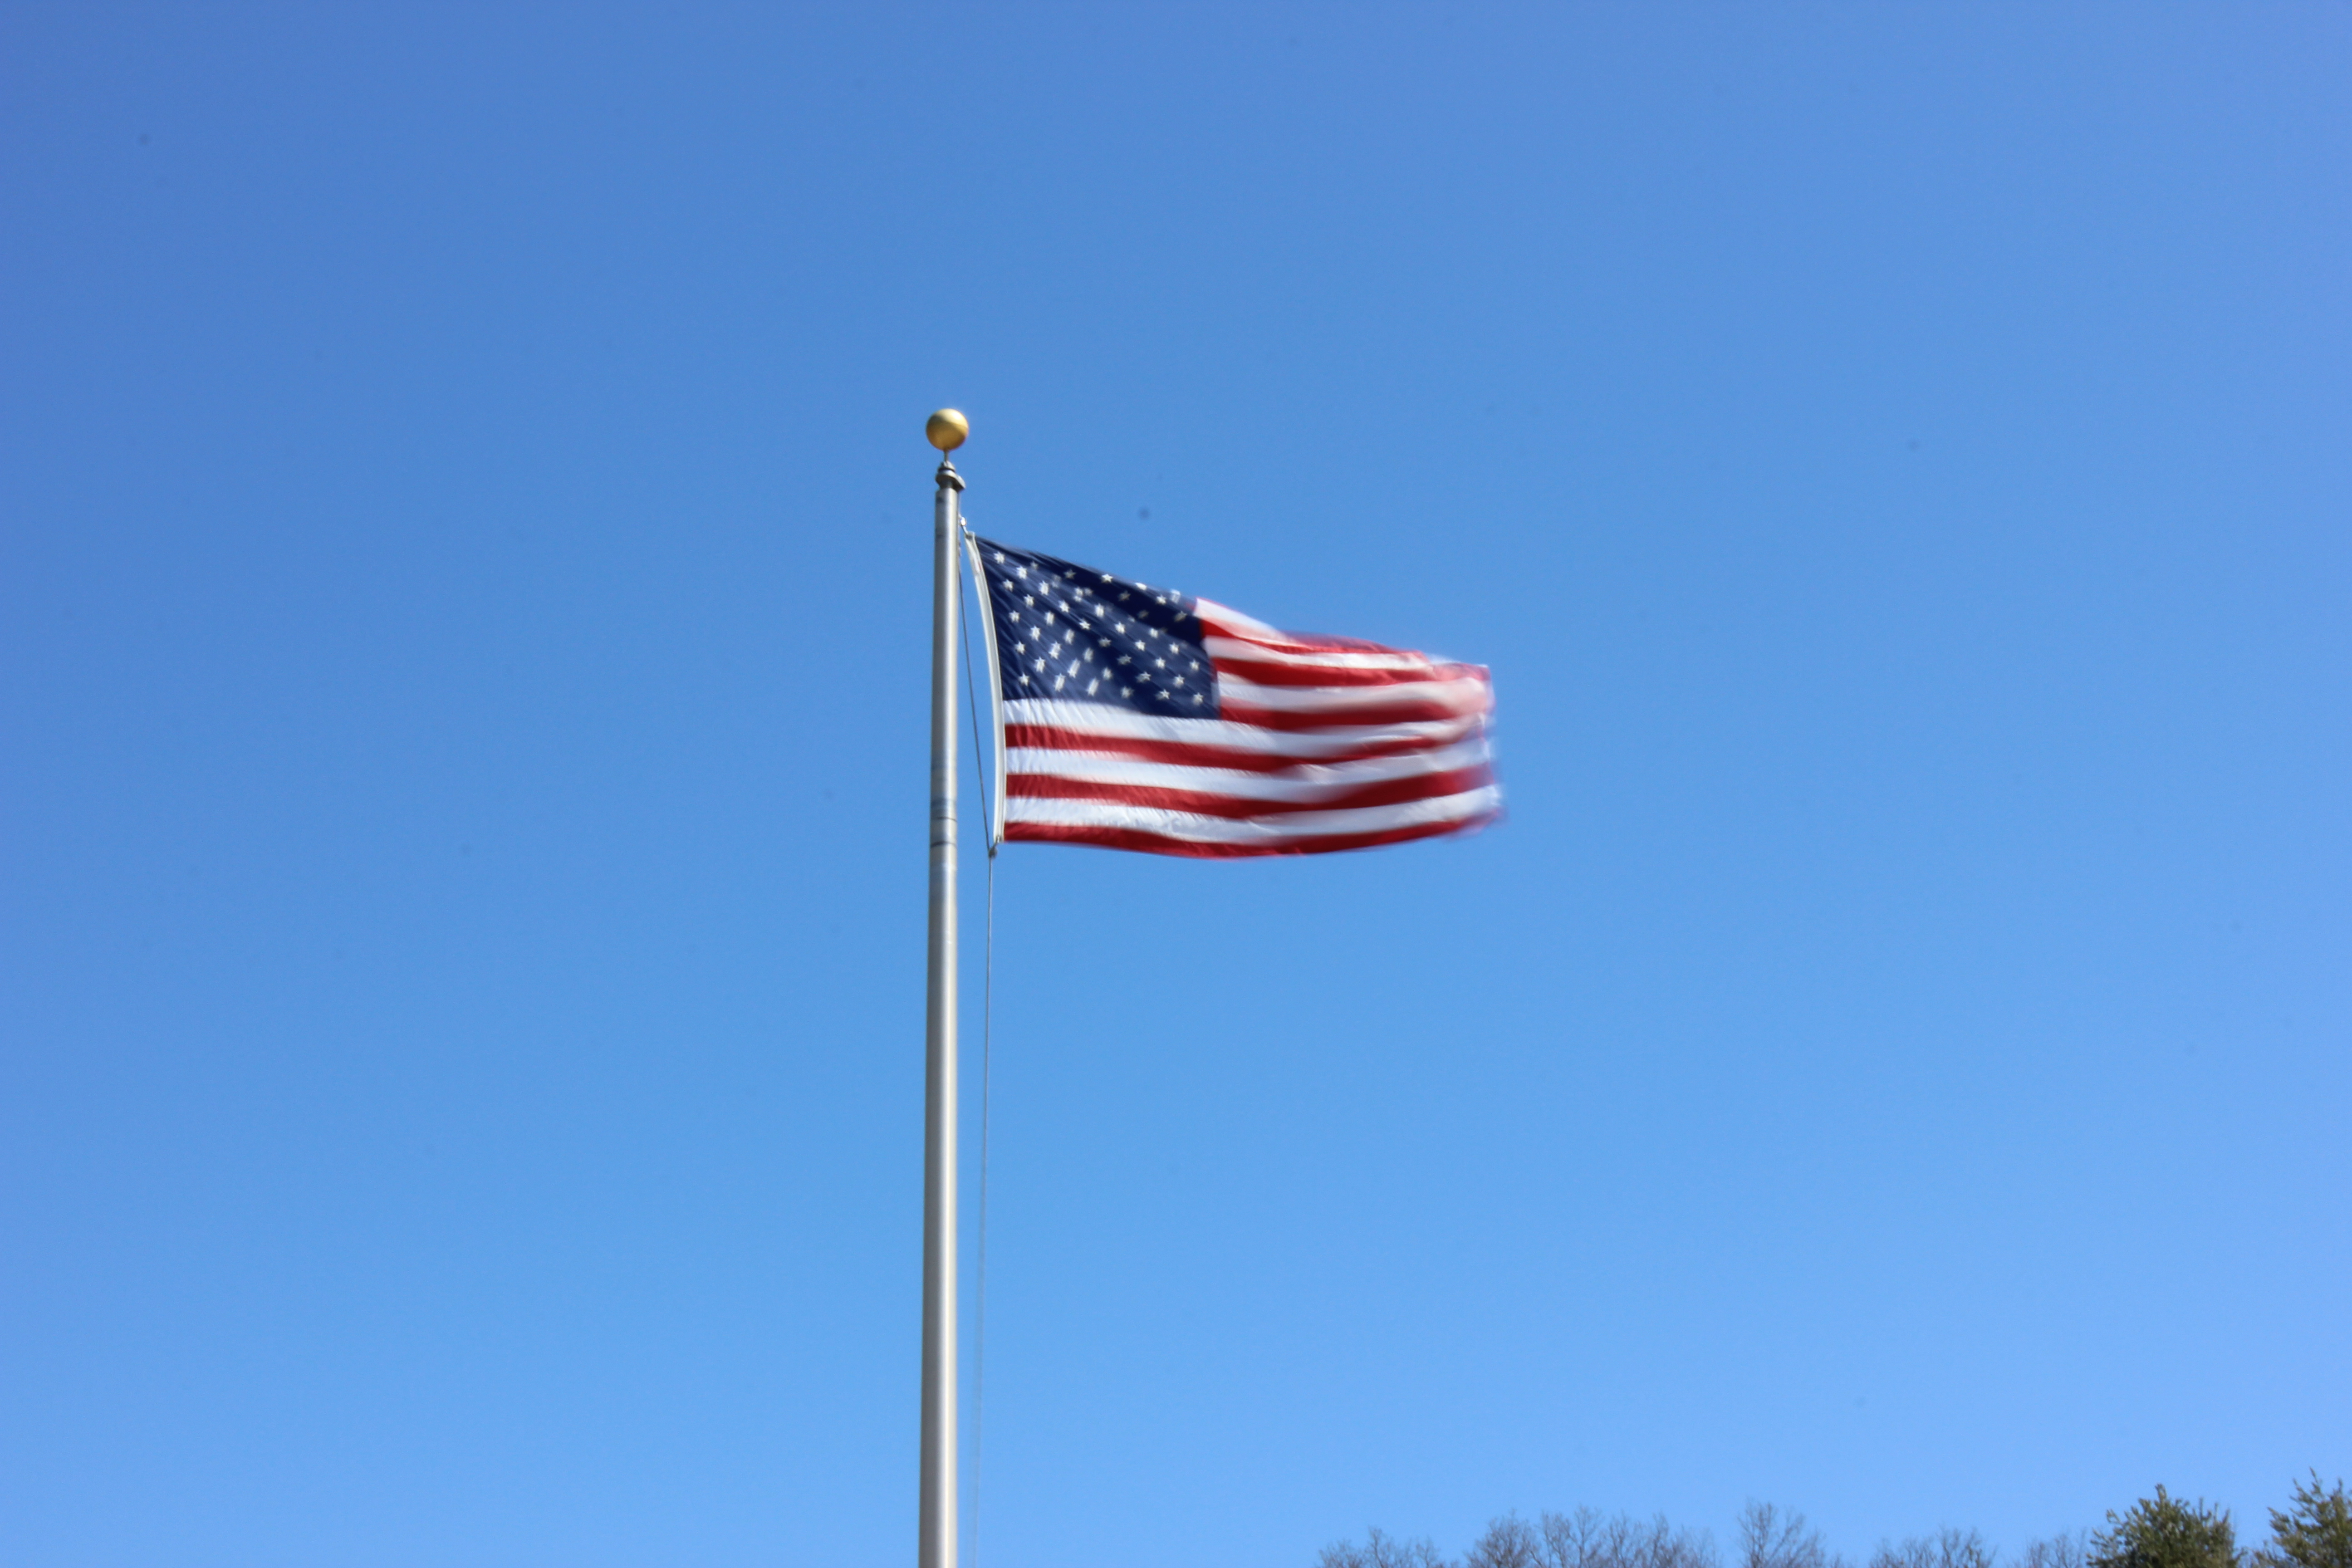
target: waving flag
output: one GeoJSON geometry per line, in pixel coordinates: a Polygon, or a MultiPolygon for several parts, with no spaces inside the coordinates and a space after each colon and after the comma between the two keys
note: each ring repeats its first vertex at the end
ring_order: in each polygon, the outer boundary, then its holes
{"type": "Polygon", "coordinates": [[[969,540],[987,601],[999,753],[997,820],[1004,839],[1055,841],[1192,857],[1239,857],[1351,849],[1475,829],[1500,812],[1486,725],[1494,704],[1486,669],[1367,642],[1282,632],[1218,604],[973,537],[969,540]]]}

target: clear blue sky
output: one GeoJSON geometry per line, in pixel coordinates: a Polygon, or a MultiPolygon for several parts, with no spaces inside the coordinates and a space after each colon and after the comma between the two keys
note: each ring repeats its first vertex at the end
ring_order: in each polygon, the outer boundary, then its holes
{"type": "Polygon", "coordinates": [[[1844,1552],[1949,1522],[2015,1546],[2167,1486],[2260,1516],[2307,1467],[2352,1474],[2352,12],[2342,6],[542,7],[12,5],[0,32],[0,1559],[54,1565],[903,1563],[915,1545],[929,408],[967,409],[970,515],[1000,537],[1319,629],[1489,663],[1511,817],[1474,840],[1246,866],[1015,846],[1000,866],[984,1563],[1295,1565],[1370,1522],[1457,1548],[1494,1513],[1591,1502],[1727,1531],[1748,1498],[1803,1509],[1844,1552]]]}

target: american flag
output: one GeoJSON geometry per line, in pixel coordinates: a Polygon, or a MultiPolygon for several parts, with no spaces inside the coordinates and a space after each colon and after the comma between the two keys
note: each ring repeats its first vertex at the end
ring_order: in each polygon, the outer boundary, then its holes
{"type": "Polygon", "coordinates": [[[1224,605],[975,537],[969,541],[988,603],[998,737],[997,819],[1002,838],[1077,843],[1173,855],[1221,858],[1328,852],[1474,830],[1500,813],[1487,728],[1493,696],[1487,670],[1372,643],[1282,632],[1224,605]]]}

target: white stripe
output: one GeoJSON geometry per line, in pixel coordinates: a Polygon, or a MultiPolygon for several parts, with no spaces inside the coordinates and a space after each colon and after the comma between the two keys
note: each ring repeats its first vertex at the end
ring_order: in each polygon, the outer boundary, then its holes
{"type": "Polygon", "coordinates": [[[1211,600],[1200,599],[1196,601],[1197,617],[1210,635],[1204,636],[1202,643],[1227,642],[1236,657],[1363,668],[1400,668],[1455,665],[1462,662],[1415,650],[1390,648],[1375,643],[1351,648],[1317,647],[1314,639],[1287,632],[1211,600]],[[1218,631],[1228,635],[1223,638],[1214,636],[1218,631]]]}
{"type": "Polygon", "coordinates": [[[1242,659],[1303,668],[1365,669],[1403,672],[1430,671],[1439,668],[1439,662],[1423,654],[1401,651],[1329,650],[1318,649],[1301,651],[1295,647],[1280,648],[1225,637],[1204,636],[1202,646],[1212,657],[1242,659]]]}
{"type": "Polygon", "coordinates": [[[1314,687],[1264,686],[1219,671],[1217,680],[1218,699],[1280,711],[1299,713],[1344,712],[1351,709],[1373,708],[1405,700],[1438,703],[1458,713],[1482,713],[1492,708],[1491,685],[1483,677],[1385,686],[1314,687]]]}
{"type": "Polygon", "coordinates": [[[1087,784],[1152,787],[1199,793],[1235,799],[1290,802],[1311,801],[1370,784],[1472,768],[1489,763],[1492,752],[1481,740],[1432,751],[1332,764],[1302,764],[1277,773],[1177,765],[1119,756],[1056,750],[1013,748],[1007,752],[1009,772],[1015,776],[1046,776],[1087,784]]]}
{"type": "Polygon", "coordinates": [[[1044,726],[1095,735],[1232,748],[1276,756],[1311,759],[1373,745],[1399,743],[1444,744],[1458,740],[1476,728],[1475,717],[1327,728],[1310,731],[1286,731],[1225,720],[1164,718],[1104,703],[1017,698],[1004,703],[1007,724],[1044,726]]]}
{"type": "Polygon", "coordinates": [[[1220,818],[1194,813],[1091,801],[1014,796],[1008,805],[1013,821],[1042,825],[1122,828],[1201,843],[1271,844],[1321,837],[1387,832],[1408,826],[1465,822],[1499,809],[1500,790],[1492,784],[1454,795],[1391,805],[1291,814],[1252,819],[1220,818]]]}
{"type": "Polygon", "coordinates": [[[1244,637],[1277,642],[1296,646],[1297,639],[1269,625],[1219,603],[1203,598],[1195,598],[1195,614],[1204,626],[1213,626],[1244,637]]]}

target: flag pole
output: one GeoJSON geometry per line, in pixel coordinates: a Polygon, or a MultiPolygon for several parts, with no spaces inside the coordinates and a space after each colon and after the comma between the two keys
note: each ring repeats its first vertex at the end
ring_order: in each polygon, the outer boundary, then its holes
{"type": "Polygon", "coordinates": [[[958,1555],[957,1282],[958,1042],[957,1037],[957,652],[959,638],[961,479],[947,456],[968,437],[968,421],[956,410],[941,409],[927,421],[927,437],[943,455],[935,476],[934,603],[930,731],[929,875],[927,969],[925,1153],[919,1568],[955,1568],[958,1555]]]}

